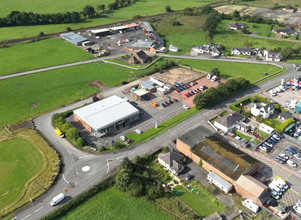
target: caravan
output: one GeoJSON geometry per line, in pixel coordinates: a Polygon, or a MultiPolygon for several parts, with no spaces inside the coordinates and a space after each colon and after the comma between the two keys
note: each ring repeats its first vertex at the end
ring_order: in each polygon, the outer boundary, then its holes
{"type": "Polygon", "coordinates": [[[242,206],[243,205],[255,213],[257,213],[259,209],[259,206],[255,204],[252,200],[248,199],[246,199],[246,200],[242,202],[242,206]]]}

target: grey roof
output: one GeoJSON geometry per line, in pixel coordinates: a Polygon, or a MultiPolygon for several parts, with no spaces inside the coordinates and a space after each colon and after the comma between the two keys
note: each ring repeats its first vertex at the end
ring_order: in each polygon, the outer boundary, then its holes
{"type": "Polygon", "coordinates": [[[253,50],[250,48],[244,48],[236,47],[232,47],[232,51],[237,50],[243,52],[250,52],[253,50]]]}
{"type": "Polygon", "coordinates": [[[178,138],[181,141],[190,147],[190,149],[192,149],[200,142],[202,138],[207,137],[213,134],[213,132],[207,128],[202,126],[200,126],[196,128],[192,130],[191,130],[178,138]]]}
{"type": "Polygon", "coordinates": [[[160,44],[162,45],[160,46],[164,45],[164,42],[162,38],[154,32],[152,32],[152,33],[154,37],[154,38],[158,40],[157,42],[160,44]]]}
{"type": "Polygon", "coordinates": [[[236,22],[232,23],[228,26],[233,27],[240,28],[241,26],[245,27],[247,25],[245,23],[241,23],[236,22]]]}
{"type": "Polygon", "coordinates": [[[127,118],[132,115],[139,114],[139,110],[137,109],[125,100],[115,95],[107,98],[96,102],[78,109],[74,110],[74,114],[78,116],[88,124],[95,130],[99,130],[119,121],[127,118]]]}
{"type": "Polygon", "coordinates": [[[149,32],[154,32],[153,28],[152,27],[149,22],[143,22],[144,26],[145,26],[145,30],[149,32]]]}
{"type": "Polygon", "coordinates": [[[148,49],[152,47],[155,42],[156,41],[150,41],[138,40],[138,42],[134,43],[131,45],[128,46],[131,47],[142,48],[146,48],[148,49]]]}
{"type": "Polygon", "coordinates": [[[286,120],[292,118],[290,119],[294,119],[294,117],[290,114],[284,111],[282,111],[279,115],[279,116],[284,118],[286,120]]]}
{"type": "Polygon", "coordinates": [[[216,212],[207,217],[202,220],[222,220],[221,216],[216,212]]]}
{"type": "Polygon", "coordinates": [[[169,50],[178,50],[178,47],[174,46],[175,45],[170,45],[169,48],[169,50]]]}
{"type": "Polygon", "coordinates": [[[231,185],[228,181],[225,180],[221,177],[215,173],[211,171],[208,173],[208,176],[215,180],[217,182],[221,184],[224,188],[228,189],[232,187],[232,183],[231,185]]]}
{"type": "Polygon", "coordinates": [[[279,32],[283,32],[287,33],[294,34],[297,32],[295,31],[294,30],[292,27],[286,27],[283,29],[277,29],[274,31],[279,32]]]}
{"type": "Polygon", "coordinates": [[[60,37],[67,41],[71,43],[76,44],[86,41],[88,41],[88,39],[84,37],[80,36],[82,35],[75,34],[74,32],[70,32],[68,33],[64,33],[60,35],[60,37]]]}
{"type": "Polygon", "coordinates": [[[235,112],[231,112],[231,113],[226,115],[221,118],[216,120],[215,122],[220,124],[228,128],[235,124],[236,124],[236,122],[241,120],[245,118],[246,117],[240,114],[235,112]]]}
{"type": "Polygon", "coordinates": [[[272,103],[268,103],[270,104],[267,104],[264,106],[263,107],[266,113],[267,112],[268,112],[269,107],[272,109],[274,109],[274,107],[272,103]]]}
{"type": "Polygon", "coordinates": [[[180,154],[175,152],[171,149],[172,150],[166,153],[163,153],[159,154],[158,158],[160,158],[162,160],[171,167],[171,169],[178,171],[183,167],[179,162],[184,156],[180,154]]]}
{"type": "Polygon", "coordinates": [[[139,84],[143,87],[148,88],[146,89],[150,90],[156,87],[153,86],[153,82],[149,80],[147,81],[142,82],[139,84]]]}

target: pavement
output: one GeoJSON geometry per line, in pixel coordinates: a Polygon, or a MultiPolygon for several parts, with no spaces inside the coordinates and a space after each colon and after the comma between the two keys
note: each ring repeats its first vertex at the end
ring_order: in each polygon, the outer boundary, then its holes
{"type": "MultiPolygon", "coordinates": [[[[64,168],[57,183],[44,195],[39,199],[28,205],[16,212],[17,218],[23,220],[28,219],[32,220],[41,218],[55,209],[61,206],[61,204],[55,207],[50,206],[49,203],[55,196],[62,192],[70,199],[91,187],[106,177],[110,173],[115,171],[124,157],[127,157],[133,161],[136,155],[142,156],[148,153],[154,152],[159,147],[164,147],[172,140],[194,128],[206,124],[206,120],[221,111],[221,109],[227,108],[230,104],[246,96],[258,94],[265,90],[270,86],[279,83],[282,78],[287,77],[300,76],[300,73],[294,70],[291,64],[289,65],[282,63],[288,68],[288,72],[264,82],[230,98],[208,109],[204,110],[193,116],[178,124],[154,138],[144,143],[140,143],[128,149],[103,155],[95,155],[81,151],[75,148],[67,141],[59,137],[54,131],[54,129],[51,125],[51,115],[58,112],[64,112],[68,110],[73,109],[91,101],[90,99],[83,100],[74,104],[38,117],[34,119],[37,128],[51,144],[60,152],[63,157],[62,161],[64,168]],[[82,168],[88,166],[90,169],[84,173],[82,168]],[[70,188],[68,184],[73,183],[74,187],[70,188]]],[[[102,94],[106,97],[121,91],[130,85],[105,90],[102,94]]],[[[135,81],[129,84],[134,85],[140,82],[135,81]]]]}

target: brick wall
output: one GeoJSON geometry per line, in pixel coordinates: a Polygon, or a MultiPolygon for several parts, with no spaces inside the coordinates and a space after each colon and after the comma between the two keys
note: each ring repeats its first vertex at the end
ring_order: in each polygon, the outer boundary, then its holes
{"type": "Polygon", "coordinates": [[[75,114],[74,115],[74,120],[81,124],[85,129],[91,133],[91,126],[87,124],[84,120],[80,119],[80,117],[75,114]]]}

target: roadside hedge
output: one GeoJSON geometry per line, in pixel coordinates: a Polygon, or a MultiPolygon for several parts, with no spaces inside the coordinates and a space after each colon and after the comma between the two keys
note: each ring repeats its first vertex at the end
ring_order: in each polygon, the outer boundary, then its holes
{"type": "Polygon", "coordinates": [[[257,94],[256,96],[255,94],[255,100],[262,103],[268,103],[266,104],[270,103],[270,99],[269,101],[268,99],[261,96],[257,94]]]}
{"type": "Polygon", "coordinates": [[[76,208],[93,196],[100,192],[101,191],[105,190],[110,187],[114,186],[115,182],[115,178],[116,174],[113,174],[98,184],[94,186],[88,190],[73,198],[73,199],[69,201],[65,204],[41,219],[42,220],[54,220],[64,216],[66,214],[72,209],[76,208]]]}
{"type": "Polygon", "coordinates": [[[285,122],[278,126],[278,124],[275,128],[275,131],[279,133],[283,133],[283,131],[284,131],[286,127],[295,122],[295,120],[293,119],[289,119],[285,121],[285,122]]]}
{"type": "Polygon", "coordinates": [[[68,111],[60,113],[56,113],[52,115],[52,119],[51,119],[53,124],[56,122],[54,121],[61,117],[64,119],[67,117],[68,117],[73,114],[73,110],[68,110],[68,111]]]}

